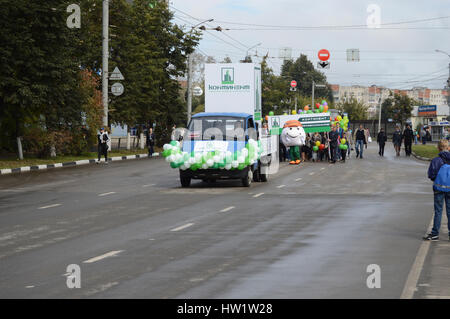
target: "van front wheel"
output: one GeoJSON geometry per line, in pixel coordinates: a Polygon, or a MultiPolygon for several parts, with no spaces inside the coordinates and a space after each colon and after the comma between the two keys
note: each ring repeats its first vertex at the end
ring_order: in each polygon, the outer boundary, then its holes
{"type": "Polygon", "coordinates": [[[247,173],[245,177],[243,178],[242,179],[242,183],[244,187],[250,187],[251,183],[252,183],[253,175],[251,170],[250,167],[247,167],[247,173]]]}
{"type": "Polygon", "coordinates": [[[186,188],[190,186],[191,181],[191,177],[186,174],[182,171],[180,169],[180,178],[181,186],[184,188],[186,188]]]}

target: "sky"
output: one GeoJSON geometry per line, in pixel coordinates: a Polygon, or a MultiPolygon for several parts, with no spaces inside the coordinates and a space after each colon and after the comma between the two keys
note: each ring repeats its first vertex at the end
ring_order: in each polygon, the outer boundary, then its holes
{"type": "Polygon", "coordinates": [[[377,85],[391,88],[406,89],[419,86],[424,86],[437,89],[444,88],[449,72],[450,57],[442,53],[435,52],[436,48],[450,54],[450,0],[319,0],[313,1],[290,0],[170,0],[170,6],[175,15],[174,22],[189,28],[208,19],[215,20],[204,25],[208,28],[222,27],[223,31],[206,30],[198,47],[200,53],[214,57],[221,62],[226,55],[236,63],[245,56],[248,48],[261,44],[250,51],[253,61],[261,61],[263,55],[269,54],[269,65],[278,75],[283,61],[279,56],[280,48],[287,47],[292,48],[292,58],[296,58],[305,53],[315,66],[319,60],[317,54],[320,49],[327,49],[330,53],[330,69],[323,70],[330,84],[351,85],[377,85]],[[347,62],[346,49],[360,49],[360,62],[347,62]],[[369,28],[366,24],[377,22],[381,23],[380,28],[369,28]]]}

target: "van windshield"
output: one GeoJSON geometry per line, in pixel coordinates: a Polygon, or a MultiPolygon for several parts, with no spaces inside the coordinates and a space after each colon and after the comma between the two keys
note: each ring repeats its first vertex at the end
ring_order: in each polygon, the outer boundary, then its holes
{"type": "Polygon", "coordinates": [[[190,132],[190,136],[192,139],[215,140],[233,140],[237,137],[237,140],[244,140],[245,124],[245,119],[236,117],[198,117],[192,119],[190,123],[188,128],[190,132]]]}

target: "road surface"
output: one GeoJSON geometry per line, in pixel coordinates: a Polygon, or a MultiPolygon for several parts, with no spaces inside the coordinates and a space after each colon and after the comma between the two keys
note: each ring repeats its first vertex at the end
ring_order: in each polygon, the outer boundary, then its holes
{"type": "Polygon", "coordinates": [[[431,184],[426,178],[427,163],[403,157],[395,159],[393,149],[388,144],[385,158],[379,158],[373,142],[362,160],[351,157],[345,164],[311,163],[294,166],[283,164],[279,173],[271,177],[268,183],[255,183],[249,188],[242,188],[239,181],[216,182],[212,185],[195,180],[189,189],[180,188],[177,170],[173,170],[163,159],[145,159],[21,174],[0,177],[0,298],[374,298],[435,298],[449,296],[449,266],[442,256],[450,247],[445,231],[439,243],[425,243],[420,240],[430,223],[432,212],[431,184]],[[67,265],[79,264],[81,288],[68,289],[67,284],[67,265]],[[379,265],[381,288],[368,289],[367,279],[371,274],[366,267],[379,265]]]}

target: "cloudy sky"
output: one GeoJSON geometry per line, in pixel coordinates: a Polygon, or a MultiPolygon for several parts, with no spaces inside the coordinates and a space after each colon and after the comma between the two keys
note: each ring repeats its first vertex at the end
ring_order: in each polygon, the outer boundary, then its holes
{"type": "MultiPolygon", "coordinates": [[[[330,83],[345,85],[383,85],[393,88],[410,88],[416,86],[426,86],[432,88],[443,88],[447,79],[450,57],[434,51],[439,49],[450,53],[450,0],[444,0],[307,0],[181,0],[170,0],[171,9],[175,14],[175,22],[189,27],[208,19],[215,19],[210,23],[206,24],[207,28],[221,27],[231,29],[220,32],[210,30],[205,32],[199,46],[200,53],[214,56],[219,62],[227,55],[235,62],[244,57],[248,48],[261,43],[257,48],[250,51],[252,55],[262,56],[268,53],[270,57],[270,65],[278,74],[282,61],[279,57],[280,48],[287,47],[292,48],[292,57],[296,58],[303,52],[315,65],[318,61],[317,52],[321,49],[328,49],[331,53],[329,70],[324,71],[330,83]],[[347,62],[346,49],[360,49],[360,62],[347,62]],[[379,8],[380,28],[367,28],[368,21],[376,24],[376,12],[367,8],[373,3],[379,8]]],[[[260,61],[261,58],[253,56],[253,60],[260,61]]]]}

